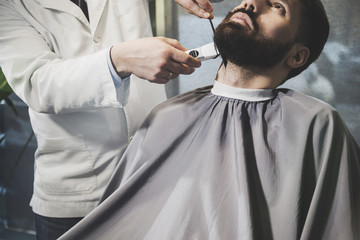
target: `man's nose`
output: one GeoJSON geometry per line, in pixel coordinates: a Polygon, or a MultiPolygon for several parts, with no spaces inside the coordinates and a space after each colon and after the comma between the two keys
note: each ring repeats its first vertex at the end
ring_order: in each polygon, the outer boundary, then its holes
{"type": "Polygon", "coordinates": [[[250,12],[254,12],[254,13],[258,11],[258,9],[256,8],[258,8],[256,0],[243,0],[240,6],[241,8],[245,9],[245,10],[250,12]]]}

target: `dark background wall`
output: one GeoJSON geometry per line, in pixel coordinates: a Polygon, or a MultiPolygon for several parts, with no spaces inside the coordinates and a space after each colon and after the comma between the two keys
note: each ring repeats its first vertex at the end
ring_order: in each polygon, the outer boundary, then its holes
{"type": "Polygon", "coordinates": [[[34,137],[31,137],[32,132],[28,114],[28,107],[13,94],[10,96],[19,115],[16,115],[12,109],[5,104],[0,104],[0,133],[5,134],[5,139],[0,146],[0,188],[7,191],[1,191],[0,200],[0,229],[3,227],[18,231],[34,232],[34,221],[33,214],[29,205],[32,193],[33,185],[34,154],[36,147],[36,141],[34,137]],[[22,156],[16,167],[15,165],[21,154],[22,156]],[[25,149],[24,147],[29,139],[29,143],[25,149]]]}

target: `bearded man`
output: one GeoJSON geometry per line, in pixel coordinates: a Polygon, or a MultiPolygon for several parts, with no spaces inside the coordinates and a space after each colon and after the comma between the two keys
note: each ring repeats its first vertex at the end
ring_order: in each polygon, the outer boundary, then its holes
{"type": "Polygon", "coordinates": [[[214,85],[195,90],[174,98],[160,105],[150,114],[137,133],[120,161],[99,207],[65,235],[63,239],[210,239],[278,239],[283,240],[302,239],[360,239],[360,150],[336,110],[326,103],[292,90],[277,88],[284,82],[300,73],[318,58],[328,37],[329,25],[321,0],[245,0],[230,12],[216,30],[214,39],[223,60],[214,85]]]}

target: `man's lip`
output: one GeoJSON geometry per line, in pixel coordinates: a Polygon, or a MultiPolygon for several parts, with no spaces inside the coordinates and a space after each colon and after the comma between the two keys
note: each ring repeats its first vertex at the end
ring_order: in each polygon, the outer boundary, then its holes
{"type": "Polygon", "coordinates": [[[241,24],[245,24],[246,25],[252,30],[254,30],[254,26],[252,22],[252,21],[248,15],[242,12],[238,12],[234,14],[230,19],[231,21],[235,21],[241,24]]]}

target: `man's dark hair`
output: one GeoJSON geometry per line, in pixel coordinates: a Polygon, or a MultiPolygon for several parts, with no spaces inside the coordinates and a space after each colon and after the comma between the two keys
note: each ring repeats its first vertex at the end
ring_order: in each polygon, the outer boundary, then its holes
{"type": "Polygon", "coordinates": [[[293,70],[288,73],[287,79],[297,76],[319,57],[328,38],[329,32],[329,22],[323,5],[321,0],[299,0],[301,5],[300,21],[300,25],[298,31],[295,41],[302,43],[309,48],[310,52],[309,57],[307,61],[303,66],[293,70]]]}

